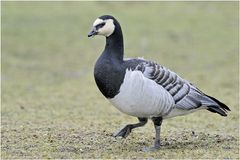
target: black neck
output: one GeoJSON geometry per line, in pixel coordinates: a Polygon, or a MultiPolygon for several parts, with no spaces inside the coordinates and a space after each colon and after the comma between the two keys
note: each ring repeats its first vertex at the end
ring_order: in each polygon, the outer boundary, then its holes
{"type": "Polygon", "coordinates": [[[117,60],[123,61],[124,50],[123,37],[121,29],[122,28],[118,25],[116,25],[115,29],[113,33],[113,34],[108,37],[106,37],[106,43],[104,52],[107,54],[109,54],[111,57],[116,59],[117,60]]]}

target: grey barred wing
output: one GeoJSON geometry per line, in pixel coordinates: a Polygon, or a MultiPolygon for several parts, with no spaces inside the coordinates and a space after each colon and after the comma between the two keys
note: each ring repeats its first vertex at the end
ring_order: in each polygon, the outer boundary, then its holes
{"type": "Polygon", "coordinates": [[[202,93],[202,92],[192,85],[187,81],[183,79],[175,73],[164,67],[154,62],[148,61],[147,61],[140,63],[136,68],[136,70],[138,70],[142,72],[144,76],[154,81],[158,84],[162,86],[173,98],[175,102],[175,107],[177,108],[186,110],[195,109],[201,106],[202,106],[205,101],[208,102],[208,99],[205,100],[205,98],[202,93]]]}

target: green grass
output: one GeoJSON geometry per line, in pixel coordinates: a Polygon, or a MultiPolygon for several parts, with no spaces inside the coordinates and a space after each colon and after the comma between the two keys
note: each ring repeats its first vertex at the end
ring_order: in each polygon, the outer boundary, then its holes
{"type": "Polygon", "coordinates": [[[233,159],[239,157],[239,98],[238,33],[238,2],[2,2],[2,72],[1,143],[1,159],[26,158],[147,158],[208,158],[233,159]],[[151,122],[144,127],[135,130],[125,139],[115,139],[110,135],[125,124],[137,122],[136,118],[122,114],[105,99],[98,90],[93,79],[93,66],[104,47],[105,41],[103,37],[87,38],[87,34],[94,20],[99,16],[104,14],[112,14],[120,21],[124,35],[126,57],[142,57],[153,60],[173,70],[196,85],[203,91],[219,99],[228,105],[232,110],[227,118],[205,111],[200,111],[187,116],[170,119],[163,122],[161,137],[163,147],[157,152],[145,152],[141,151],[143,147],[152,145],[154,136],[154,128],[151,122]]]}

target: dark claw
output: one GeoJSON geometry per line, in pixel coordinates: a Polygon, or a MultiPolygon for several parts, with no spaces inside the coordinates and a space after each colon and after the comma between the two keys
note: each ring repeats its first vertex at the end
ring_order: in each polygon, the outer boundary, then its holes
{"type": "Polygon", "coordinates": [[[115,133],[112,135],[115,137],[121,137],[125,138],[130,134],[131,130],[131,129],[129,125],[127,125],[125,126],[115,133]]]}

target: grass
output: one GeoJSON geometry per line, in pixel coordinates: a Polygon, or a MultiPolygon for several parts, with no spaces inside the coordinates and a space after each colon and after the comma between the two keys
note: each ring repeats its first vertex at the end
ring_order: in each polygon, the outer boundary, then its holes
{"type": "Polygon", "coordinates": [[[26,158],[138,158],[204,158],[237,159],[239,155],[239,86],[238,53],[239,49],[238,30],[238,2],[2,2],[2,76],[1,135],[1,159],[26,158]],[[154,136],[154,129],[152,123],[148,123],[145,127],[134,130],[126,139],[112,138],[112,134],[124,124],[137,122],[136,118],[122,114],[105,99],[98,90],[93,79],[93,67],[104,46],[104,37],[87,38],[87,34],[94,20],[99,16],[104,14],[113,14],[120,22],[124,31],[126,57],[142,57],[153,60],[169,68],[198,86],[203,91],[219,99],[228,105],[232,110],[227,118],[205,111],[200,111],[187,116],[170,119],[163,122],[161,137],[163,147],[157,152],[143,152],[142,147],[152,145],[154,136]]]}

